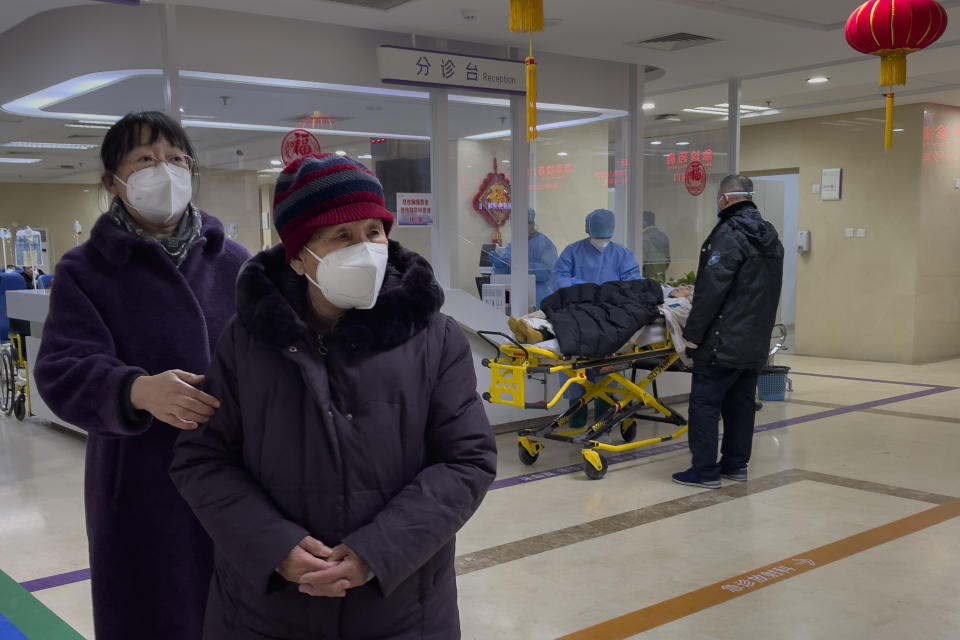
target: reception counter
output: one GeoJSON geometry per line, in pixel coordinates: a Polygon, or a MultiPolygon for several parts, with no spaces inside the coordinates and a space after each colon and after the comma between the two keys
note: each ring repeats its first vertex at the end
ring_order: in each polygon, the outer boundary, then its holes
{"type": "Polygon", "coordinates": [[[25,347],[29,372],[30,406],[32,415],[39,418],[56,424],[78,433],[85,434],[80,428],[65,422],[56,417],[43,401],[36,389],[33,373],[33,364],[36,360],[49,307],[49,289],[45,290],[19,290],[7,291],[7,308],[8,318],[30,322],[30,336],[25,337],[25,347]]]}

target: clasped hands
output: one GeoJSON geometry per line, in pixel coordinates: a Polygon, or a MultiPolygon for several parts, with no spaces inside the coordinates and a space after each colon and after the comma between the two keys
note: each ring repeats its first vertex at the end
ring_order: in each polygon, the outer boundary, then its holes
{"type": "Polygon", "coordinates": [[[299,584],[299,592],[316,597],[345,597],[347,590],[364,584],[371,578],[371,570],[364,560],[346,545],[341,544],[331,549],[311,536],[307,536],[295,547],[277,569],[278,573],[288,581],[299,584]]]}

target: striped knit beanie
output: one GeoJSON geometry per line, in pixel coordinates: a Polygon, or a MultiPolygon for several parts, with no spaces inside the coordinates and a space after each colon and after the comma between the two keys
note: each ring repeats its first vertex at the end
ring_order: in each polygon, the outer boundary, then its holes
{"type": "Polygon", "coordinates": [[[377,177],[360,163],[350,157],[331,154],[322,154],[298,159],[284,168],[277,181],[274,199],[274,223],[285,249],[288,262],[296,258],[318,229],[344,223],[368,219],[381,219],[388,234],[395,218],[385,207],[383,188],[377,177]]]}

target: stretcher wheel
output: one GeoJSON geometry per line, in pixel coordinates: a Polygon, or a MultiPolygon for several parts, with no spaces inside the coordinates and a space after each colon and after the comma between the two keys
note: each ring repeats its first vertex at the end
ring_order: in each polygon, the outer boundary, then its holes
{"type": "Polygon", "coordinates": [[[630,420],[620,424],[620,431],[623,441],[629,443],[635,440],[637,433],[637,421],[633,420],[630,420]]]}
{"type": "Polygon", "coordinates": [[[584,472],[590,480],[598,480],[604,477],[608,469],[608,464],[606,460],[603,456],[599,456],[601,467],[598,471],[589,460],[584,460],[584,472]]]}
{"type": "Polygon", "coordinates": [[[520,461],[525,465],[528,466],[535,464],[539,457],[539,451],[535,455],[530,453],[522,444],[518,444],[519,451],[518,452],[520,461]]]}
{"type": "Polygon", "coordinates": [[[26,399],[25,395],[22,391],[17,397],[14,403],[13,411],[16,418],[21,421],[26,417],[26,399]]]}

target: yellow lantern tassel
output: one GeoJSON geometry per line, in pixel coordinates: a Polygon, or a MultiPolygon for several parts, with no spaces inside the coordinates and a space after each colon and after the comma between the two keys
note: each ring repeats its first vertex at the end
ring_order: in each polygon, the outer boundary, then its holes
{"type": "Polygon", "coordinates": [[[881,57],[881,79],[880,86],[885,87],[890,87],[898,85],[905,85],[907,82],[907,59],[904,53],[888,55],[881,57]]]}
{"type": "Polygon", "coordinates": [[[531,33],[530,54],[526,61],[527,132],[527,141],[530,142],[538,138],[537,125],[537,69],[536,62],[533,56],[532,37],[531,33]]]}
{"type": "Polygon", "coordinates": [[[543,0],[510,0],[510,31],[522,33],[538,31],[543,31],[544,25],[543,0]]]}
{"type": "Polygon", "coordinates": [[[885,148],[888,152],[892,148],[893,144],[894,114],[894,92],[887,93],[885,133],[885,148]]]}

